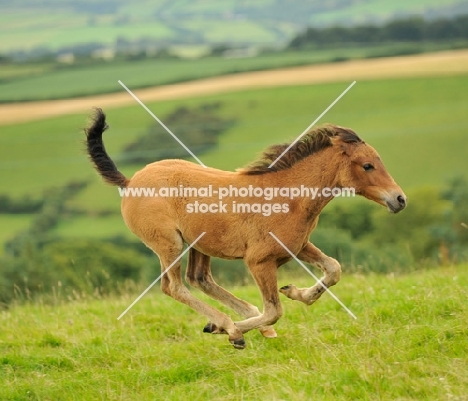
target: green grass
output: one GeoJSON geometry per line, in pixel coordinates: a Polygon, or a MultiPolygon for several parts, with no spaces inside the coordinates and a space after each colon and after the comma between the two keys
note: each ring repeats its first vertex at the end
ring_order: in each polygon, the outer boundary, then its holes
{"type": "MultiPolygon", "coordinates": [[[[404,186],[418,186],[426,184],[440,185],[450,176],[456,173],[466,174],[466,159],[458,145],[467,143],[468,139],[464,133],[468,127],[463,109],[468,105],[468,97],[465,92],[468,87],[467,76],[444,78],[413,79],[359,82],[320,122],[332,122],[345,126],[353,127],[365,140],[377,149],[395,179],[404,186]]],[[[294,139],[298,135],[346,88],[347,83],[281,88],[226,95],[226,113],[243,116],[239,124],[222,137],[219,148],[202,157],[206,164],[225,169],[238,167],[253,159],[257,153],[270,144],[294,139]]]]}
{"type": "Polygon", "coordinates": [[[120,38],[128,40],[149,38],[162,46],[168,43],[202,43],[215,44],[225,41],[236,44],[273,45],[284,44],[306,25],[341,24],[354,24],[369,21],[378,22],[396,15],[415,14],[422,15],[429,10],[436,13],[452,12],[459,0],[427,0],[386,2],[382,0],[370,0],[363,2],[353,2],[338,0],[324,6],[321,0],[280,2],[272,0],[239,3],[233,0],[213,1],[204,0],[168,2],[164,0],[138,0],[131,3],[110,0],[98,5],[82,1],[49,0],[45,2],[24,1],[17,4],[12,2],[0,4],[0,24],[2,28],[2,40],[0,44],[0,53],[21,49],[45,48],[52,49],[92,42],[110,45],[120,38]]]}
{"type": "Polygon", "coordinates": [[[78,44],[89,43],[100,43],[111,46],[119,38],[125,38],[129,41],[146,37],[150,37],[154,39],[168,39],[176,36],[173,30],[163,23],[153,20],[130,21],[124,24],[117,23],[118,16],[103,16],[96,15],[87,17],[86,15],[65,11],[61,13],[54,12],[47,14],[43,14],[44,8],[33,10],[20,10],[10,13],[10,20],[2,21],[3,33],[3,40],[0,46],[0,52],[6,52],[19,49],[29,49],[41,46],[51,49],[58,49],[78,44]]]}
{"type": "MultiPolygon", "coordinates": [[[[425,185],[442,186],[451,177],[458,174],[467,175],[466,149],[468,138],[465,133],[468,128],[466,113],[468,106],[468,78],[464,76],[389,80],[360,82],[321,120],[351,127],[377,149],[394,178],[405,190],[425,185]]],[[[120,200],[116,188],[107,186],[96,176],[82,151],[83,127],[86,123],[86,115],[74,115],[3,127],[0,133],[0,168],[2,176],[0,192],[16,196],[41,192],[47,187],[62,185],[71,180],[91,179],[91,185],[71,203],[75,206],[90,211],[111,210],[119,214],[120,200]]],[[[222,136],[218,148],[200,156],[205,165],[232,170],[254,159],[259,152],[268,145],[294,139],[344,90],[348,83],[329,84],[253,90],[181,101],[161,102],[148,105],[161,119],[178,104],[195,105],[206,102],[221,101],[223,105],[221,112],[227,116],[237,118],[239,122],[222,136]]],[[[111,128],[105,135],[106,146],[112,157],[116,158],[125,145],[142,133],[154,120],[138,105],[108,111],[108,118],[111,128]]],[[[102,220],[103,232],[126,233],[126,227],[117,219],[102,220]]],[[[89,220],[78,218],[67,228],[67,222],[58,229],[63,234],[81,226],[79,232],[90,233],[91,229],[84,229],[89,220]]],[[[130,177],[142,166],[127,166],[121,170],[130,177]]],[[[2,224],[0,231],[11,233],[10,229],[2,224]]],[[[94,218],[94,225],[99,226],[102,219],[94,218]]]]}
{"type": "MultiPolygon", "coordinates": [[[[408,2],[404,0],[400,0],[389,2],[382,0],[350,3],[348,7],[342,9],[326,11],[321,15],[322,23],[330,23],[337,20],[345,21],[349,20],[358,21],[362,21],[363,16],[378,16],[384,19],[389,19],[400,13],[404,10],[411,14],[423,14],[425,10],[441,6],[441,2],[437,0],[419,0],[408,2]]],[[[450,3],[455,4],[450,1],[444,3],[445,6],[450,7],[450,3]]]]}
{"type": "MultiPolygon", "coordinates": [[[[133,300],[135,296],[98,300],[90,299],[65,303],[58,294],[52,307],[41,303],[14,307],[0,313],[0,375],[2,379],[0,399],[11,400],[183,400],[305,400],[464,400],[468,391],[468,375],[466,360],[468,316],[466,307],[467,265],[418,272],[405,276],[352,276],[345,274],[333,291],[359,318],[355,321],[326,293],[317,304],[310,307],[283,298],[284,316],[276,325],[279,338],[263,339],[258,332],[246,333],[247,349],[240,351],[232,348],[224,335],[212,336],[201,332],[207,319],[153,289],[118,322],[116,318],[133,300]]],[[[259,304],[258,291],[252,287],[234,288],[238,296],[259,304]]],[[[311,285],[311,280],[304,277],[294,280],[295,284],[311,285]]],[[[290,277],[280,279],[280,285],[289,282],[290,277]]]]}
{"type": "Polygon", "coordinates": [[[198,20],[192,20],[181,24],[182,27],[191,31],[201,34],[204,40],[208,42],[223,42],[228,43],[232,41],[233,33],[237,41],[249,43],[253,37],[260,43],[274,43],[276,36],[275,32],[267,27],[263,26],[256,21],[241,20],[239,21],[233,21],[227,24],[226,22],[221,20],[217,21],[207,21],[203,19],[198,20]]]}
{"type": "Polygon", "coordinates": [[[78,237],[97,238],[105,238],[114,237],[118,235],[131,238],[135,238],[126,226],[120,214],[110,215],[112,216],[100,217],[98,219],[98,224],[96,224],[96,217],[90,217],[84,216],[80,217],[68,218],[61,220],[59,225],[51,232],[62,238],[76,238],[78,233],[78,237]]]}
{"type": "Polygon", "coordinates": [[[1,65],[0,72],[0,83],[8,82],[15,79],[28,77],[28,78],[44,74],[53,69],[53,63],[15,64],[5,64],[7,63],[1,65]]]}
{"type": "MultiPolygon", "coordinates": [[[[274,53],[261,55],[257,57],[230,59],[219,57],[210,57],[192,60],[178,59],[148,59],[136,61],[117,61],[109,63],[104,62],[92,65],[78,65],[69,67],[53,68],[49,65],[19,65],[16,70],[7,66],[5,72],[0,72],[0,103],[65,98],[114,92],[118,92],[122,90],[117,80],[123,81],[128,87],[134,89],[216,76],[224,74],[327,62],[337,59],[350,58],[363,58],[384,53],[391,54],[401,48],[414,48],[414,45],[396,45],[391,45],[353,48],[341,48],[322,50],[274,53]]],[[[420,51],[437,50],[435,46],[430,44],[421,47],[420,51]]]]}
{"type": "MultiPolygon", "coordinates": [[[[273,69],[329,62],[348,59],[359,59],[426,52],[431,52],[459,47],[466,47],[468,43],[446,43],[442,42],[417,45],[410,43],[402,43],[340,48],[304,50],[295,52],[288,51],[264,54],[255,57],[237,58],[209,57],[193,59],[159,58],[136,60],[116,60],[112,62],[105,62],[58,67],[52,63],[34,64],[5,65],[0,71],[0,103],[58,99],[118,92],[122,90],[117,80],[123,81],[130,89],[143,88],[223,75],[233,73],[273,69]]],[[[189,54],[204,51],[202,47],[174,47],[174,52],[189,54]]]]}
{"type": "MultiPolygon", "coordinates": [[[[22,214],[8,215],[4,214],[0,214],[0,227],[3,227],[0,230],[0,244],[3,244],[10,240],[19,232],[27,229],[34,215],[22,214]]],[[[0,257],[5,249],[0,246],[0,257]]]]}

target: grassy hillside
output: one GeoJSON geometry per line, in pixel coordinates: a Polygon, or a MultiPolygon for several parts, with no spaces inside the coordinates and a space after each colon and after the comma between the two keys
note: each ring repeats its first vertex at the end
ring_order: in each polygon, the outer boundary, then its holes
{"type": "MultiPolygon", "coordinates": [[[[465,114],[468,104],[468,79],[464,76],[359,82],[322,120],[354,128],[363,138],[378,150],[391,174],[404,189],[426,185],[442,185],[451,177],[457,174],[467,175],[466,149],[468,124],[465,114]]],[[[97,178],[82,151],[83,127],[86,123],[86,115],[75,115],[4,127],[0,133],[0,168],[3,172],[0,192],[16,197],[26,194],[37,195],[46,188],[63,184],[71,180],[89,179],[93,184],[73,201],[75,206],[89,211],[112,210],[119,214],[120,201],[116,189],[105,185],[97,178]]],[[[204,163],[213,167],[232,170],[254,159],[257,153],[270,144],[293,139],[343,91],[346,83],[255,90],[213,96],[183,101],[187,106],[214,101],[222,102],[221,112],[228,117],[237,119],[238,123],[222,136],[218,147],[201,157],[204,163]]],[[[142,133],[154,120],[138,105],[108,112],[108,118],[111,128],[105,135],[106,147],[115,159],[126,144],[142,133]]],[[[99,232],[128,235],[128,231],[121,220],[112,217],[100,218],[93,215],[87,217],[80,216],[63,221],[57,229],[58,234],[94,236],[99,232]]],[[[8,216],[8,224],[2,224],[2,238],[15,234],[15,227],[23,226],[24,216],[8,216]]],[[[150,103],[151,108],[161,119],[178,105],[181,101],[150,103]]],[[[130,176],[142,166],[128,166],[123,169],[130,176]]]]}
{"type": "Polygon", "coordinates": [[[169,59],[154,59],[135,61],[124,61],[86,66],[81,66],[57,69],[44,65],[43,70],[35,71],[29,66],[19,66],[19,71],[25,68],[27,72],[11,77],[12,72],[6,71],[4,82],[0,81],[0,102],[32,101],[37,100],[66,98],[110,92],[118,92],[122,89],[118,84],[118,80],[125,82],[129,87],[138,88],[172,83],[246,71],[260,70],[330,61],[338,57],[359,58],[377,49],[344,49],[326,50],[314,52],[287,52],[250,58],[230,59],[219,57],[211,57],[193,60],[169,59]],[[31,76],[24,76],[29,72],[31,76]]]}
{"type": "MultiPolygon", "coordinates": [[[[213,336],[201,332],[207,320],[154,289],[148,294],[120,321],[115,318],[133,301],[133,297],[97,300],[90,299],[64,303],[59,294],[52,305],[42,304],[19,306],[0,313],[1,330],[0,335],[0,398],[6,400],[143,400],[202,400],[209,399],[232,400],[410,400],[464,400],[468,391],[468,375],[466,357],[468,317],[466,302],[468,280],[467,265],[415,273],[407,276],[344,276],[333,292],[359,317],[355,322],[326,293],[317,304],[310,307],[282,298],[285,314],[276,326],[279,335],[277,339],[263,339],[257,331],[246,334],[247,350],[234,350],[223,335],[213,336]]],[[[251,287],[233,289],[238,296],[259,304],[257,290],[251,287]]],[[[281,277],[280,283],[310,285],[312,279],[281,277]]]]}
{"type": "Polygon", "coordinates": [[[110,63],[98,63],[65,67],[52,64],[21,64],[13,66],[6,65],[0,69],[0,103],[69,98],[74,97],[116,92],[122,90],[117,80],[121,80],[133,89],[173,83],[239,72],[262,70],[335,61],[335,60],[354,59],[406,53],[415,53],[444,49],[445,44],[433,44],[429,43],[421,46],[412,44],[389,44],[376,46],[341,48],[307,51],[272,53],[250,58],[234,58],[210,57],[192,60],[178,59],[167,59],[123,60],[110,63]]]}
{"type": "Polygon", "coordinates": [[[232,0],[214,1],[171,1],[159,0],[150,2],[143,0],[134,1],[131,5],[121,0],[108,0],[97,3],[87,0],[72,1],[54,0],[40,1],[27,0],[15,3],[0,0],[0,24],[2,28],[2,40],[0,44],[0,53],[17,49],[45,48],[56,49],[86,43],[97,43],[112,44],[118,39],[131,41],[136,39],[147,38],[163,45],[169,43],[187,43],[192,44],[225,42],[243,44],[283,44],[302,28],[311,24],[356,23],[368,20],[374,22],[390,18],[395,15],[416,14],[433,16],[442,14],[454,15],[457,11],[458,0],[445,0],[442,5],[438,0],[427,0],[386,2],[382,0],[369,0],[365,2],[353,2],[342,0],[326,3],[316,0],[306,2],[297,0],[267,0],[240,3],[232,0]]]}
{"type": "MultiPolygon", "coordinates": [[[[464,112],[468,105],[468,79],[464,76],[360,82],[321,120],[352,127],[380,152],[388,168],[403,186],[416,186],[424,184],[441,184],[448,177],[457,172],[463,173],[465,169],[464,147],[459,145],[466,143],[467,122],[464,112]]],[[[205,97],[189,100],[152,103],[148,105],[161,119],[179,104],[192,105],[217,101],[222,103],[221,114],[238,119],[238,123],[222,136],[220,146],[201,157],[207,165],[223,169],[234,169],[255,158],[257,153],[270,144],[293,139],[343,91],[347,83],[337,83],[254,90],[205,97]]],[[[68,180],[95,177],[83,152],[81,142],[84,138],[81,128],[86,125],[86,115],[73,115],[4,127],[0,133],[0,167],[4,172],[0,192],[8,192],[13,195],[27,194],[54,185],[59,185],[68,180]]],[[[105,133],[105,142],[110,154],[117,159],[121,149],[144,131],[154,120],[139,105],[107,111],[111,129],[105,133]]],[[[126,173],[131,175],[140,165],[125,168],[126,173]]]]}

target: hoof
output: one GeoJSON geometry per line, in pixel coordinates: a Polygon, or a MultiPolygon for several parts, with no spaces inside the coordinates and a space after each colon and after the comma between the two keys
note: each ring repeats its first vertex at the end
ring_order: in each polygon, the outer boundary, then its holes
{"type": "Polygon", "coordinates": [[[213,323],[209,322],[204,326],[203,331],[205,333],[213,333],[217,328],[213,323]]]}
{"type": "Polygon", "coordinates": [[[226,334],[226,332],[224,329],[220,328],[213,323],[209,322],[203,329],[203,332],[213,334],[226,334]]]}
{"type": "Polygon", "coordinates": [[[231,344],[237,349],[245,349],[246,347],[245,340],[243,338],[239,338],[241,339],[233,340],[230,339],[231,344]]]}
{"type": "Polygon", "coordinates": [[[287,296],[288,297],[290,297],[291,292],[296,288],[293,284],[289,284],[289,285],[284,286],[279,289],[279,292],[287,296]]]}
{"type": "Polygon", "coordinates": [[[276,338],[277,336],[277,334],[273,327],[269,326],[269,327],[260,328],[259,330],[262,335],[266,338],[276,338]]]}
{"type": "Polygon", "coordinates": [[[296,300],[304,302],[303,297],[303,291],[305,290],[299,289],[295,286],[296,285],[290,284],[280,288],[279,291],[281,293],[287,297],[293,300],[296,300]]]}

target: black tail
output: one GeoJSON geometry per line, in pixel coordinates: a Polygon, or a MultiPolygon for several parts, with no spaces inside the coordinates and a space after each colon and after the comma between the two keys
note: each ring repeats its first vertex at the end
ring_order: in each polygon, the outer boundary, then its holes
{"type": "Polygon", "coordinates": [[[88,155],[94,166],[97,171],[107,183],[123,188],[127,186],[128,182],[127,178],[119,171],[116,166],[107,153],[102,140],[102,133],[108,128],[105,115],[101,108],[96,108],[96,112],[92,119],[92,126],[84,130],[87,136],[86,145],[88,155]]]}

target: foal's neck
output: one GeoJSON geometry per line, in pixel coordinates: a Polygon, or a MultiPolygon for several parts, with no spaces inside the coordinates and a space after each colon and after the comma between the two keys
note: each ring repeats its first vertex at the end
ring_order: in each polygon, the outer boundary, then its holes
{"type": "Polygon", "coordinates": [[[341,159],[338,156],[335,149],[331,147],[307,157],[293,165],[292,167],[277,174],[282,176],[281,181],[288,183],[292,183],[297,186],[303,185],[309,187],[327,188],[339,187],[339,172],[341,159]]]}
{"type": "Polygon", "coordinates": [[[317,191],[317,195],[314,199],[308,198],[302,198],[297,201],[303,210],[307,211],[308,220],[316,217],[321,211],[333,198],[333,196],[322,196],[322,189],[327,188],[332,189],[340,186],[339,179],[339,172],[341,159],[335,149],[331,147],[307,157],[293,165],[291,168],[277,173],[278,177],[278,184],[284,187],[290,187],[300,188],[303,186],[317,191]]]}

